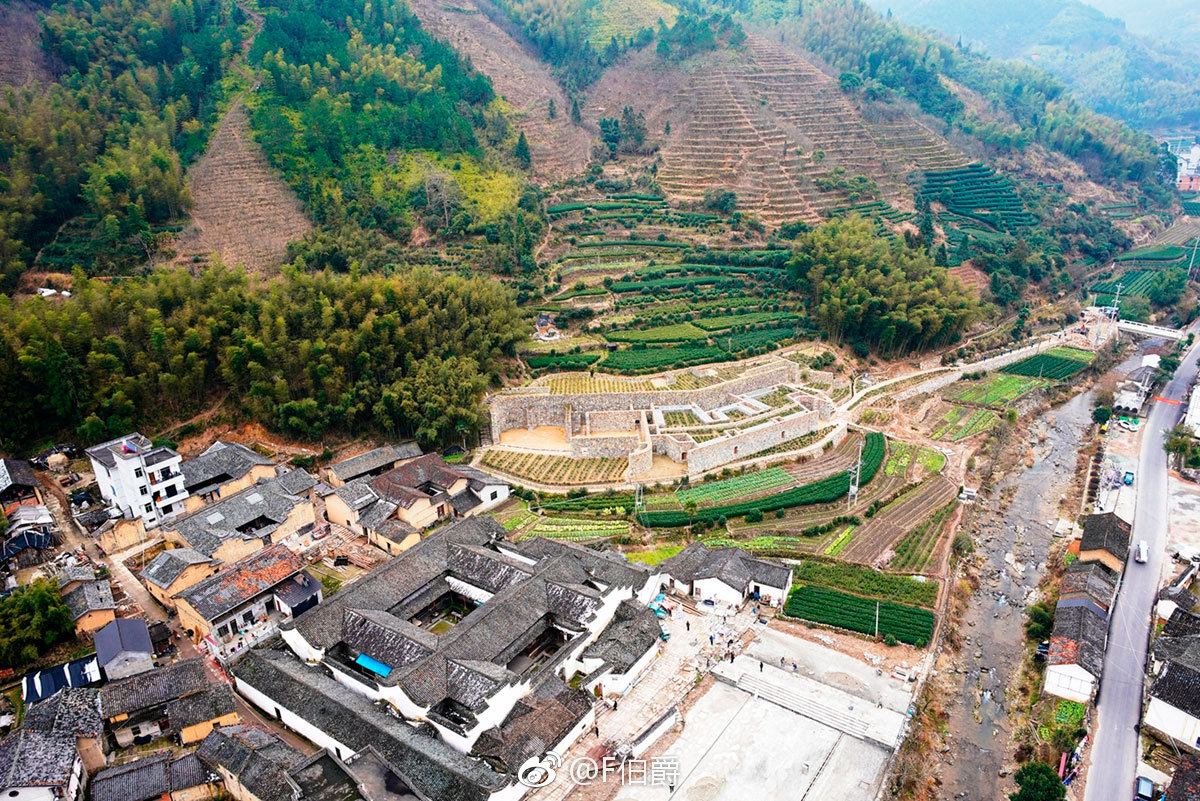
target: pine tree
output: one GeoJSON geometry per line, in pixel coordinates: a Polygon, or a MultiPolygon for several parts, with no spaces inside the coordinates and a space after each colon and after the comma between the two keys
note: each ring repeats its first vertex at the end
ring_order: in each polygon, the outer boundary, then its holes
{"type": "Polygon", "coordinates": [[[578,99],[572,99],[572,106],[570,114],[572,122],[577,125],[581,124],[582,120],[581,115],[581,111],[578,99]]]}
{"type": "Polygon", "coordinates": [[[531,156],[529,147],[524,131],[519,133],[518,140],[515,147],[514,154],[521,165],[527,169],[531,166],[531,156]]]}
{"type": "Polygon", "coordinates": [[[557,117],[557,113],[555,101],[553,98],[550,98],[548,105],[548,116],[550,119],[554,119],[557,117]]]}

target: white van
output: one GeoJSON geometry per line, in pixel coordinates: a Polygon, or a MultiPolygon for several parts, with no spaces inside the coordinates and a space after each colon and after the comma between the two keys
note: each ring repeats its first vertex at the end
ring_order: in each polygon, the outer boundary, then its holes
{"type": "Polygon", "coordinates": [[[1140,540],[1136,548],[1135,555],[1135,561],[1138,563],[1143,564],[1148,561],[1148,546],[1146,540],[1140,540]]]}

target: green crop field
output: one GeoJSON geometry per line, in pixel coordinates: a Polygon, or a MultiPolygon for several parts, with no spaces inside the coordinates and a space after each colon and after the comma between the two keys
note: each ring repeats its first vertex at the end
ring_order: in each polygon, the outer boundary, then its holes
{"type": "MultiPolygon", "coordinates": [[[[799,506],[831,502],[846,496],[850,485],[850,476],[846,470],[818,481],[752,500],[711,506],[697,510],[693,519],[713,522],[722,517],[730,518],[745,515],[753,511],[770,512],[799,506]]],[[[886,451],[886,440],[882,434],[871,432],[865,436],[861,480],[864,485],[873,478],[882,464],[886,451]]],[[[685,526],[690,523],[689,516],[686,511],[662,511],[639,513],[639,522],[648,527],[674,527],[685,526]]]]}
{"type": "Polygon", "coordinates": [[[697,319],[693,321],[695,325],[708,331],[718,331],[737,326],[753,325],[761,323],[788,320],[800,320],[801,316],[793,312],[760,312],[752,313],[728,315],[697,319]]]}
{"type": "Polygon", "coordinates": [[[954,441],[958,441],[987,430],[997,423],[999,418],[995,412],[987,409],[972,409],[968,407],[952,406],[930,434],[935,439],[954,441]]]}
{"type": "Polygon", "coordinates": [[[645,329],[631,329],[608,332],[605,336],[608,340],[616,342],[645,342],[652,343],[679,342],[695,340],[705,340],[708,335],[706,331],[689,322],[653,327],[645,329]]]}
{"type": "Polygon", "coordinates": [[[1158,271],[1152,270],[1130,270],[1115,278],[1095,283],[1090,288],[1092,292],[1108,296],[1115,295],[1118,285],[1121,285],[1121,295],[1145,296],[1154,283],[1158,271]]]}
{"type": "Polygon", "coordinates": [[[599,361],[603,354],[593,352],[593,353],[539,355],[527,357],[526,361],[532,369],[582,370],[599,361]]]}
{"type": "Polygon", "coordinates": [[[889,600],[931,608],[936,604],[939,589],[937,582],[919,581],[909,576],[881,572],[868,567],[842,563],[831,563],[805,559],[795,571],[794,578],[797,583],[814,584],[882,600],[889,600]]]}
{"type": "MultiPolygon", "coordinates": [[[[922,522],[919,526],[907,535],[896,545],[894,558],[888,567],[897,570],[924,571],[933,556],[947,518],[954,509],[958,501],[954,501],[938,511],[931,517],[922,522]]],[[[930,585],[935,587],[934,595],[936,599],[936,585],[930,585]]]]}
{"type": "Polygon", "coordinates": [[[814,585],[803,585],[794,589],[784,606],[784,615],[842,628],[869,635],[884,637],[890,634],[898,640],[923,648],[932,636],[935,619],[931,611],[888,601],[877,601],[814,585]]]}
{"type": "Polygon", "coordinates": [[[1068,378],[1088,366],[1094,354],[1074,348],[1056,347],[1046,352],[1032,356],[1002,369],[1002,372],[1014,375],[1034,377],[1052,380],[1059,380],[1068,378]]]}
{"type": "Polygon", "coordinates": [[[596,518],[580,519],[545,517],[538,521],[535,526],[523,535],[522,539],[536,536],[574,542],[587,542],[629,534],[629,522],[622,520],[605,520],[596,518]]]}
{"type": "Polygon", "coordinates": [[[926,172],[921,192],[927,198],[933,201],[945,201],[950,218],[956,222],[964,218],[1004,231],[1015,232],[1034,223],[1034,218],[1025,208],[1011,181],[991,168],[980,164],[972,164],[965,168],[940,171],[926,172]]]}
{"type": "Polygon", "coordinates": [[[1120,262],[1125,261],[1158,262],[1168,263],[1182,260],[1188,252],[1182,247],[1177,245],[1165,244],[1163,245],[1154,245],[1136,249],[1119,256],[1114,260],[1120,262]]]}
{"type": "Polygon", "coordinates": [[[985,405],[1005,405],[1043,385],[1040,381],[1021,375],[1006,375],[996,374],[979,381],[962,381],[954,385],[946,395],[947,399],[985,405]]]}
{"type": "Polygon", "coordinates": [[[720,348],[703,346],[679,346],[671,347],[621,350],[610,353],[601,364],[608,371],[630,373],[655,372],[660,370],[726,360],[730,358],[729,354],[720,348]]]}
{"type": "Polygon", "coordinates": [[[691,501],[699,505],[710,505],[723,503],[735,498],[752,493],[785,485],[793,481],[792,476],[780,468],[772,468],[756,472],[728,479],[706,483],[678,491],[676,495],[681,505],[686,504],[691,501]]]}

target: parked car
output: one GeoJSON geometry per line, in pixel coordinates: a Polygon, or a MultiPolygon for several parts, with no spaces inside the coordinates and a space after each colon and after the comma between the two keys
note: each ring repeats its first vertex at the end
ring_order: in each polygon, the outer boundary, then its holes
{"type": "Polygon", "coordinates": [[[1117,423],[1120,427],[1128,431],[1136,433],[1140,427],[1136,421],[1122,420],[1117,423]]]}
{"type": "Polygon", "coordinates": [[[1145,564],[1148,560],[1148,543],[1144,540],[1140,540],[1135,551],[1135,561],[1140,564],[1145,564]]]}
{"type": "Polygon", "coordinates": [[[1135,785],[1135,801],[1153,801],[1155,788],[1154,784],[1149,778],[1142,776],[1138,776],[1135,785]]]}
{"type": "Polygon", "coordinates": [[[1135,478],[1135,473],[1132,471],[1125,471],[1123,478],[1123,483],[1126,485],[1133,485],[1135,478]]]}

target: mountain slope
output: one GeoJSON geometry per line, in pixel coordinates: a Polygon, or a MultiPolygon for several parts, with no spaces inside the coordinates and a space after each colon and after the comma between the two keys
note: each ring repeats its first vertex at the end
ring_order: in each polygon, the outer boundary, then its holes
{"type": "Polygon", "coordinates": [[[903,22],[932,28],[941,34],[1004,59],[1023,59],[1065,82],[1092,109],[1142,126],[1193,124],[1200,122],[1200,61],[1191,50],[1130,33],[1123,23],[1078,0],[1014,0],[1002,4],[980,0],[869,0],[877,11],[891,11],[903,22]]]}

